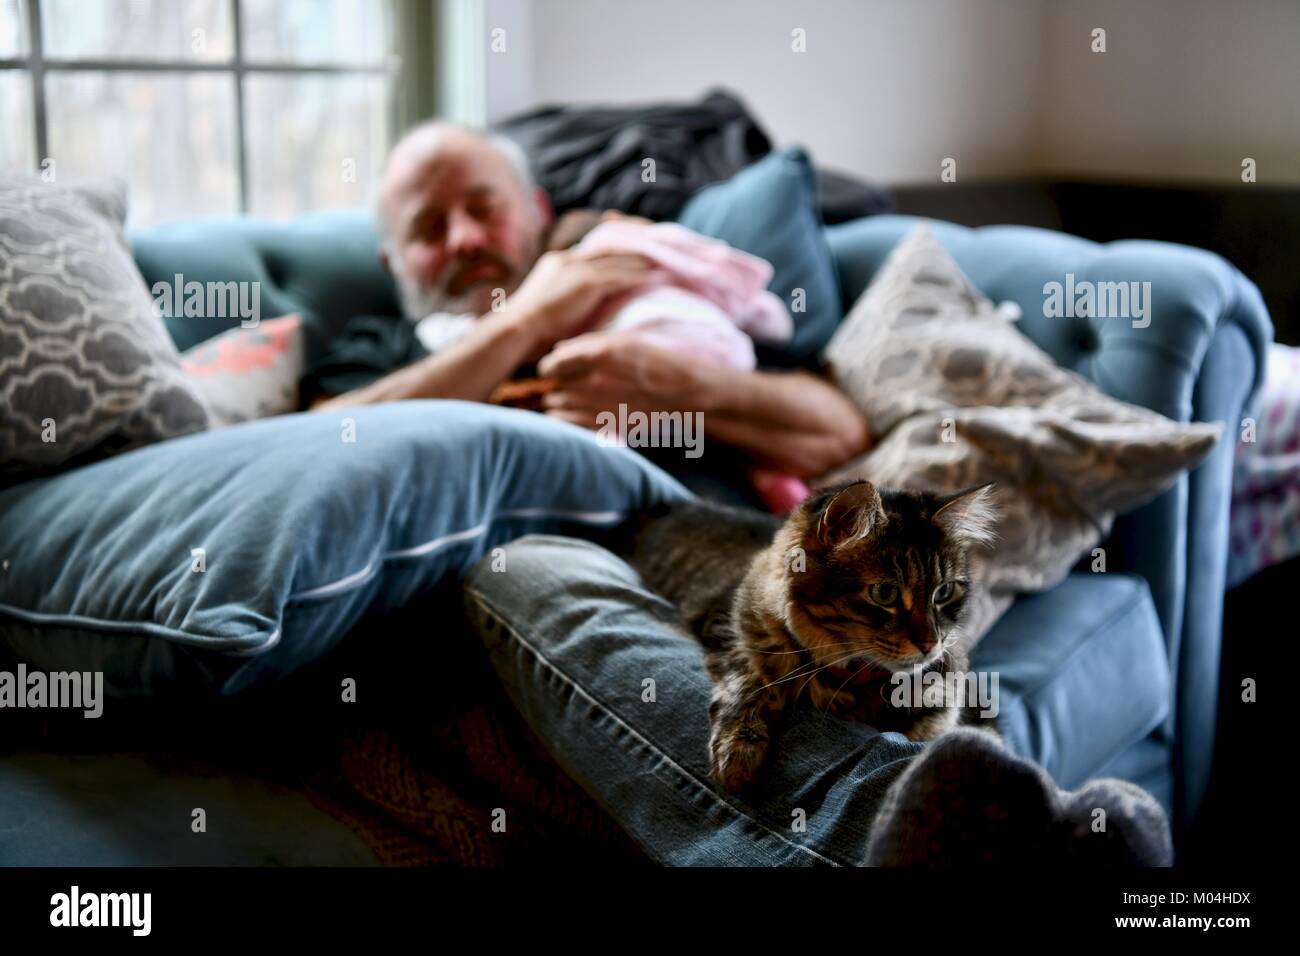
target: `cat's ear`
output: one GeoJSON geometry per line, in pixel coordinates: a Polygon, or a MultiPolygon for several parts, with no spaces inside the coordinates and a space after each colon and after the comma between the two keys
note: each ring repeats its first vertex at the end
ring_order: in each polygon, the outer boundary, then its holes
{"type": "Polygon", "coordinates": [[[997,539],[996,525],[997,509],[994,500],[994,486],[992,482],[955,493],[941,500],[942,504],[931,519],[949,538],[971,546],[991,546],[997,539]]]}
{"type": "Polygon", "coordinates": [[[842,489],[824,508],[817,524],[817,537],[827,547],[838,547],[867,538],[885,517],[882,501],[875,487],[868,481],[858,481],[842,489]]]}

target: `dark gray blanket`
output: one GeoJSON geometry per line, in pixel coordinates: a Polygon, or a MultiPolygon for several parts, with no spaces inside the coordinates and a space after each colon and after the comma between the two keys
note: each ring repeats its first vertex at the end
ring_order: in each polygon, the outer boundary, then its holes
{"type": "MultiPolygon", "coordinates": [[[[714,91],[694,102],[667,102],[629,106],[549,106],[512,116],[497,124],[496,129],[519,144],[527,155],[537,183],[548,193],[557,212],[580,208],[611,209],[642,215],[658,221],[674,219],[687,200],[701,188],[726,179],[771,151],[771,140],[740,99],[724,91],[714,91]],[[655,160],[655,178],[651,183],[643,178],[643,160],[655,160]]],[[[818,169],[817,174],[817,203],[823,222],[830,224],[894,210],[892,193],[853,177],[818,169]]]]}

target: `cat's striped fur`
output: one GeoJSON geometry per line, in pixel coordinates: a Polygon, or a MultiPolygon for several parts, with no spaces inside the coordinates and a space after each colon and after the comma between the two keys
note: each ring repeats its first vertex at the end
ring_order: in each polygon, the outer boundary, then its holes
{"type": "Polygon", "coordinates": [[[802,700],[827,712],[905,734],[912,739],[930,739],[957,722],[957,707],[893,707],[890,676],[895,671],[967,670],[960,620],[972,581],[971,551],[992,542],[994,518],[988,485],[949,496],[877,489],[863,480],[815,492],[785,519],[701,502],[677,502],[638,519],[621,548],[648,587],[679,605],[685,623],[701,641],[714,687],[710,709],[710,753],[714,777],[730,792],[754,781],[786,708],[802,700]]]}

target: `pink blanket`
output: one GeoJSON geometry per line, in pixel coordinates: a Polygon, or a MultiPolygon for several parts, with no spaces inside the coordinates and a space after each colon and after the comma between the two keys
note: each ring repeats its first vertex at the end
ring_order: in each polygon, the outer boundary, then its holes
{"type": "MultiPolygon", "coordinates": [[[[790,340],[794,325],[782,300],[766,289],[774,269],[764,260],[671,223],[648,225],[638,221],[615,219],[602,222],[581,241],[580,248],[641,253],[659,267],[646,284],[602,305],[592,328],[612,330],[630,329],[655,345],[674,350],[688,349],[697,356],[733,367],[752,369],[756,364],[752,340],[780,343],[790,340]]],[[[752,485],[773,513],[785,513],[810,493],[806,484],[794,476],[757,468],[750,470],[752,485]]]]}
{"type": "Polygon", "coordinates": [[[657,266],[645,284],[602,305],[592,328],[639,329],[657,344],[670,348],[685,348],[737,367],[755,367],[751,339],[775,343],[788,341],[793,331],[792,320],[781,299],[766,289],[773,272],[771,265],[762,259],[672,223],[647,224],[616,219],[601,223],[580,242],[582,249],[640,253],[657,266]]]}

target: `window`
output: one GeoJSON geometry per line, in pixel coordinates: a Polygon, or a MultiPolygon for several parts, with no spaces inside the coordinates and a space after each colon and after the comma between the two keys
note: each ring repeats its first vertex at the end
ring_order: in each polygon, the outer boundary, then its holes
{"type": "Polygon", "coordinates": [[[118,174],[131,185],[131,223],[140,225],[197,215],[241,212],[286,219],[311,208],[366,204],[392,131],[397,70],[391,0],[0,0],[0,172],[38,172],[50,179],[118,174]]]}

